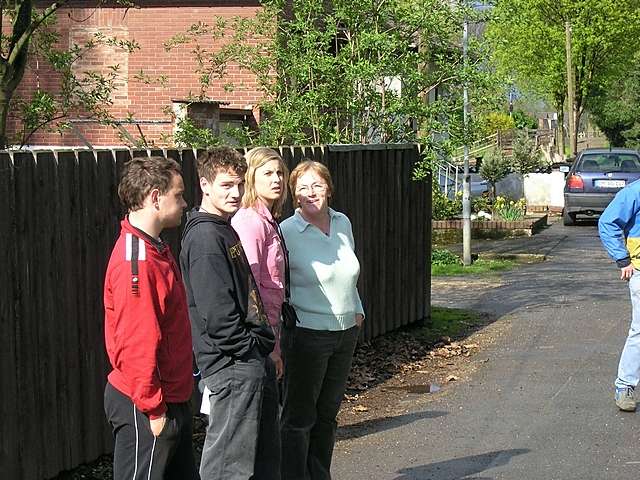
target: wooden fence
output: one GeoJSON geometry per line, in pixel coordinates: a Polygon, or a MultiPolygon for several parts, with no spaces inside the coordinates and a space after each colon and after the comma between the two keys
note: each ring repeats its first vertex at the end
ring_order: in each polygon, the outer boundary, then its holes
{"type": "MultiPolygon", "coordinates": [[[[0,153],[0,275],[0,315],[2,343],[0,350],[0,479],[44,479],[112,451],[112,437],[103,414],[103,392],[108,366],[103,339],[103,277],[122,213],[117,197],[118,174],[131,155],[167,155],[181,162],[186,186],[185,197],[190,207],[199,202],[199,192],[193,151],[101,151],[0,153]]],[[[360,290],[367,314],[363,337],[364,341],[404,325],[430,318],[431,182],[415,182],[410,178],[418,155],[415,145],[377,145],[367,146],[285,147],[281,151],[290,168],[305,156],[325,163],[332,173],[336,188],[332,206],[348,215],[353,223],[356,248],[361,264],[360,290]]],[[[164,235],[178,257],[180,232],[176,230],[164,235]]]]}

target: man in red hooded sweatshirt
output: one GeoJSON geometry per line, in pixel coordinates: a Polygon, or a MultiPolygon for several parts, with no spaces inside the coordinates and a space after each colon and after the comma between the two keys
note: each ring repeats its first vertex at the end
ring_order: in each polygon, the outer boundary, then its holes
{"type": "Polygon", "coordinates": [[[180,271],[168,247],[159,237],[163,229],[179,226],[186,204],[183,198],[184,186],[179,165],[173,160],[159,157],[133,159],[126,164],[117,193],[129,214],[121,223],[121,233],[115,244],[106,272],[104,292],[106,349],[112,367],[105,390],[105,411],[115,436],[114,465],[114,480],[165,479],[194,480],[198,478],[192,451],[192,419],[189,401],[193,390],[191,333],[185,292],[180,271]]]}

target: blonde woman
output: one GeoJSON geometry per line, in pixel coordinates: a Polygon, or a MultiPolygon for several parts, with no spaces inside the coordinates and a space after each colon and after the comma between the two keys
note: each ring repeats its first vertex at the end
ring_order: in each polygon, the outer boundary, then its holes
{"type": "Polygon", "coordinates": [[[276,341],[274,350],[267,362],[267,378],[263,393],[261,428],[265,430],[259,434],[256,464],[270,467],[261,471],[257,471],[254,478],[280,480],[280,441],[278,419],[278,393],[277,380],[283,376],[283,364],[280,348],[280,316],[284,296],[285,266],[285,253],[278,230],[276,219],[280,217],[287,193],[288,170],[279,154],[270,148],[259,147],[251,150],[245,155],[248,167],[245,177],[245,191],[242,201],[242,206],[232,218],[231,223],[239,236],[258,288],[268,321],[274,332],[276,341]]]}
{"type": "Polygon", "coordinates": [[[355,254],[351,223],[345,215],[330,208],[329,201],[333,193],[332,179],[327,168],[318,162],[304,160],[291,173],[290,186],[297,208],[293,216],[281,223],[282,232],[288,248],[291,283],[291,301],[299,321],[296,327],[284,329],[282,337],[282,349],[285,362],[284,389],[284,401],[281,422],[282,452],[282,479],[328,480],[337,426],[336,418],[344,392],[360,327],[364,319],[364,312],[356,286],[360,270],[359,262],[355,254]]]}
{"type": "Polygon", "coordinates": [[[231,224],[238,234],[255,278],[267,316],[276,336],[276,346],[271,356],[279,379],[282,375],[283,369],[279,343],[280,325],[280,314],[284,297],[285,255],[276,221],[281,215],[283,206],[287,196],[288,170],[281,157],[275,150],[263,146],[250,150],[245,156],[248,166],[245,178],[245,191],[242,201],[242,206],[231,220],[231,224]]]}

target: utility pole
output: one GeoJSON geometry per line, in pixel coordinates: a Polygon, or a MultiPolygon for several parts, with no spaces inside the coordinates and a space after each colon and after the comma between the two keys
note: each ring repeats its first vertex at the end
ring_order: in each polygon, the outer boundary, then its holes
{"type": "Polygon", "coordinates": [[[466,77],[466,70],[468,66],[468,20],[465,18],[463,29],[463,64],[465,71],[465,77],[463,93],[463,114],[464,156],[463,191],[462,205],[463,225],[463,265],[467,266],[471,265],[471,212],[470,187],[469,158],[468,131],[468,108],[469,104],[468,93],[468,87],[466,77]]]}
{"type": "Polygon", "coordinates": [[[577,153],[577,147],[576,128],[575,121],[576,119],[574,110],[575,106],[575,98],[574,83],[572,63],[572,41],[571,26],[569,21],[565,21],[566,45],[566,59],[567,81],[568,120],[569,142],[571,154],[574,158],[577,153]]]}

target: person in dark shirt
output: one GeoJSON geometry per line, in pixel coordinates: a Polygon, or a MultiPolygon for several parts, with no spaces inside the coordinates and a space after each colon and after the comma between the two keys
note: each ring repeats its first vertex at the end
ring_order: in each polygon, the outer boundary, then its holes
{"type": "Polygon", "coordinates": [[[263,428],[260,414],[263,407],[263,388],[268,367],[274,369],[269,356],[275,343],[273,331],[268,323],[256,284],[239,238],[230,223],[231,216],[239,209],[244,189],[244,177],[247,166],[242,156],[231,148],[223,147],[203,153],[198,159],[198,175],[203,196],[201,205],[190,213],[183,233],[180,259],[187,295],[196,363],[209,390],[210,414],[200,467],[202,480],[225,479],[259,479],[263,473],[268,471],[269,465],[260,461],[256,454],[259,437],[263,428]]]}

